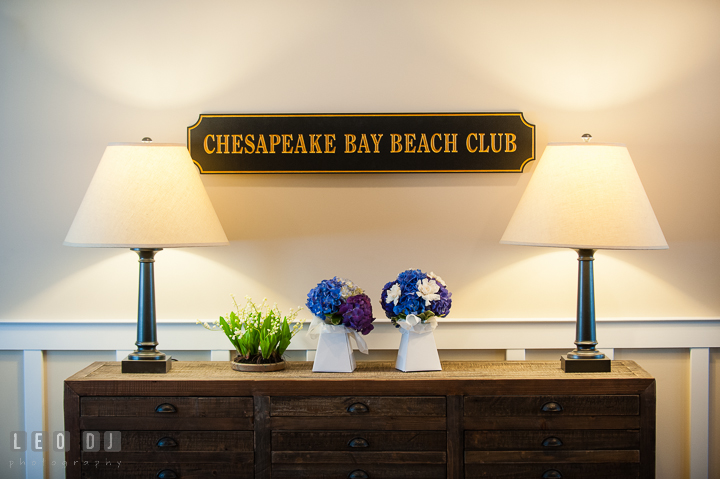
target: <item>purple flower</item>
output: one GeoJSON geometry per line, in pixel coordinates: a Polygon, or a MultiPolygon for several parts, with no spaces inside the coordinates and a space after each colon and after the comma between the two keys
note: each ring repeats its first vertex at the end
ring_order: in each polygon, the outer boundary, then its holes
{"type": "Polygon", "coordinates": [[[448,291],[446,287],[439,283],[438,282],[439,288],[438,294],[440,295],[440,300],[432,301],[429,309],[438,317],[445,317],[449,312],[452,302],[451,298],[452,294],[448,291]]]}
{"type": "Polygon", "coordinates": [[[358,331],[365,335],[372,331],[375,327],[371,324],[374,320],[372,313],[372,308],[370,298],[364,294],[352,296],[347,299],[345,303],[340,306],[338,313],[342,315],[343,319],[342,323],[347,327],[358,331]]]}

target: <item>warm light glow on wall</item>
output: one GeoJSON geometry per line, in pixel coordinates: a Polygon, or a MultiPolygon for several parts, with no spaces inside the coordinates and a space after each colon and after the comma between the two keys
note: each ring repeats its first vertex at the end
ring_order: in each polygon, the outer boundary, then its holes
{"type": "Polygon", "coordinates": [[[112,4],[72,0],[68,2],[46,2],[40,9],[34,3],[18,2],[5,8],[10,15],[18,19],[33,46],[52,58],[71,75],[116,100],[147,109],[176,108],[210,98],[242,83],[243,76],[253,76],[277,60],[271,51],[287,49],[272,32],[283,31],[282,37],[291,38],[297,29],[309,27],[314,18],[310,9],[303,8],[291,14],[284,10],[282,15],[267,15],[268,8],[263,3],[240,2],[234,7],[226,2],[207,1],[199,8],[173,2],[154,2],[132,1],[124,2],[121,9],[112,4]]]}
{"type": "Polygon", "coordinates": [[[643,97],[700,67],[707,59],[720,54],[720,38],[716,30],[720,12],[720,5],[716,2],[684,2],[668,1],[646,2],[608,1],[602,3],[528,0],[512,2],[517,15],[509,15],[505,2],[463,2],[461,15],[443,2],[432,20],[434,24],[453,22],[453,34],[438,38],[445,47],[441,50],[476,75],[480,81],[493,81],[501,88],[516,91],[552,107],[570,110],[587,110],[609,108],[643,97]]]}

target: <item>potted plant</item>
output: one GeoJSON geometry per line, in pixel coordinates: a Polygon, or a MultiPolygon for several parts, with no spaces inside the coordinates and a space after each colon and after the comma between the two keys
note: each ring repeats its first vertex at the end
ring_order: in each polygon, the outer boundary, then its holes
{"type": "Polygon", "coordinates": [[[442,370],[433,332],[437,325],[437,317],[446,317],[452,304],[451,295],[443,280],[432,272],[427,274],[418,269],[401,272],[395,280],[387,283],[383,288],[380,302],[387,316],[402,334],[395,367],[403,372],[442,370]]]}
{"type": "Polygon", "coordinates": [[[359,350],[364,354],[368,353],[367,345],[361,335],[366,335],[374,329],[371,301],[365,293],[350,280],[336,277],[322,281],[308,293],[306,305],[315,316],[309,328],[310,338],[319,337],[313,368],[313,372],[353,372],[356,366],[349,339],[353,337],[359,350]]]}
{"type": "Polygon", "coordinates": [[[198,320],[206,329],[214,331],[222,330],[235,348],[238,354],[231,362],[233,369],[240,371],[277,371],[285,368],[284,353],[290,344],[292,338],[302,327],[304,320],[295,321],[298,314],[302,307],[291,309],[287,315],[282,315],[276,303],[270,308],[266,297],[260,305],[256,305],[249,296],[245,297],[245,304],[241,307],[232,295],[235,311],[231,311],[228,315],[219,317],[218,321],[211,325],[198,320]],[[293,327],[289,325],[294,322],[293,327]]]}

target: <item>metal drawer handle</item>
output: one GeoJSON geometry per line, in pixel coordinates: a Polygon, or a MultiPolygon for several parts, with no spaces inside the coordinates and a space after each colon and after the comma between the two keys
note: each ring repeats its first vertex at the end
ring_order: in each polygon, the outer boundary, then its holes
{"type": "Polygon", "coordinates": [[[176,479],[179,477],[174,470],[165,469],[157,473],[156,477],[159,479],[176,479]]]}
{"type": "Polygon", "coordinates": [[[354,403],[347,408],[347,412],[354,414],[359,414],[368,413],[370,408],[366,405],[362,403],[354,403]]]}
{"type": "Polygon", "coordinates": [[[558,447],[563,445],[562,441],[559,438],[555,437],[549,437],[542,441],[542,446],[547,447],[558,447]]]}
{"type": "Polygon", "coordinates": [[[370,476],[364,471],[359,469],[354,471],[353,471],[347,475],[348,479],[369,479],[370,476]]]}
{"type": "Polygon", "coordinates": [[[543,405],[541,409],[544,412],[558,413],[563,411],[562,407],[559,403],[555,402],[548,402],[543,405]]]}
{"type": "Polygon", "coordinates": [[[177,410],[174,405],[168,403],[164,403],[159,405],[155,408],[155,412],[158,413],[175,413],[178,411],[177,410]]]}
{"type": "Polygon", "coordinates": [[[168,437],[164,437],[160,439],[157,442],[156,446],[159,447],[163,448],[178,447],[178,444],[174,438],[168,437]]]}
{"type": "Polygon", "coordinates": [[[366,439],[359,437],[352,439],[348,444],[349,447],[354,448],[364,448],[369,447],[369,444],[366,439]]]}
{"type": "Polygon", "coordinates": [[[555,470],[548,470],[547,472],[546,470],[542,476],[543,479],[562,479],[562,475],[559,471],[555,470]]]}

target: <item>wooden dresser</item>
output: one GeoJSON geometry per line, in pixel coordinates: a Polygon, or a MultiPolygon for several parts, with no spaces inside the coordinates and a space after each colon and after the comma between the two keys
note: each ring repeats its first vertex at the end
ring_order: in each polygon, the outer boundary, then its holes
{"type": "Polygon", "coordinates": [[[613,361],[611,373],[563,373],[558,362],[521,362],[443,362],[443,371],[408,373],[397,372],[391,362],[359,362],[355,373],[311,373],[312,362],[291,362],[286,370],[268,373],[240,373],[223,362],[176,362],[168,374],[121,374],[119,362],[96,362],[65,381],[65,426],[70,435],[66,478],[384,478],[615,478],[655,478],[655,380],[632,361],[613,361]],[[121,451],[108,451],[86,452],[81,450],[82,432],[94,431],[99,439],[107,431],[121,431],[121,451]]]}

